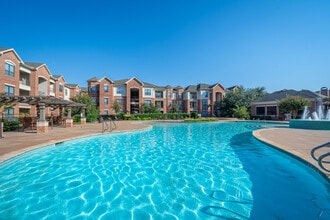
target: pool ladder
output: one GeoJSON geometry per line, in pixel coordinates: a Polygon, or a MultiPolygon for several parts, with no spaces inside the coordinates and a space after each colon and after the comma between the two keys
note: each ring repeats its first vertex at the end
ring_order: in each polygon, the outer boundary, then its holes
{"type": "Polygon", "coordinates": [[[116,129],[117,127],[117,126],[114,120],[110,119],[106,120],[105,119],[102,123],[102,133],[106,132],[104,131],[108,131],[110,132],[116,129]]]}
{"type": "Polygon", "coordinates": [[[314,147],[311,151],[311,155],[313,159],[317,161],[319,166],[324,170],[328,172],[330,172],[330,168],[329,170],[328,168],[323,165],[325,164],[330,164],[330,160],[323,160],[327,157],[330,156],[330,152],[325,153],[321,155],[318,157],[315,156],[315,152],[319,149],[327,147],[330,148],[330,142],[326,142],[328,143],[325,143],[321,145],[314,147]]]}

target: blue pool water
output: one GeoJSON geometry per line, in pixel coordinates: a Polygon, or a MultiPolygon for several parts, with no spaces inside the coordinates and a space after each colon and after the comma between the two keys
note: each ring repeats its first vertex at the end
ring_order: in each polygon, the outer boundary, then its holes
{"type": "Polygon", "coordinates": [[[136,132],[104,135],[80,139],[46,147],[29,152],[0,164],[0,219],[209,219],[330,219],[330,183],[316,171],[303,163],[256,140],[252,135],[252,130],[279,124],[243,122],[235,123],[199,123],[187,124],[165,123],[154,123],[152,129],[136,132]]]}

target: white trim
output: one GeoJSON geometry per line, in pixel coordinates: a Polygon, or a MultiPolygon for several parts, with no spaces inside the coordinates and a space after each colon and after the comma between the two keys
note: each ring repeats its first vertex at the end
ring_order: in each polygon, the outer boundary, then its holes
{"type": "Polygon", "coordinates": [[[4,85],[15,87],[16,87],[16,86],[12,84],[4,83],[4,85]]]}
{"type": "Polygon", "coordinates": [[[9,60],[5,60],[5,63],[12,64],[10,65],[16,66],[16,65],[13,61],[9,60]]]}
{"type": "Polygon", "coordinates": [[[22,71],[26,73],[31,74],[31,70],[28,69],[24,67],[20,66],[20,71],[22,71]]]}

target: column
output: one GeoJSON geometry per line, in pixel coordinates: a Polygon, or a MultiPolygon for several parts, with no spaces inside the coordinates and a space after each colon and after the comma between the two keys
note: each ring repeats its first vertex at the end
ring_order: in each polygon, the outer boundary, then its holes
{"type": "Polygon", "coordinates": [[[48,131],[48,121],[46,121],[45,112],[45,105],[44,103],[40,103],[39,106],[39,115],[40,117],[36,124],[37,126],[37,133],[47,133],[48,131]]]}
{"type": "Polygon", "coordinates": [[[72,111],[70,106],[68,109],[68,116],[67,117],[65,126],[68,127],[73,127],[73,119],[71,117],[71,113],[72,111]]]}
{"type": "Polygon", "coordinates": [[[82,107],[81,116],[81,125],[85,125],[86,123],[85,111],[86,107],[82,107]]]}

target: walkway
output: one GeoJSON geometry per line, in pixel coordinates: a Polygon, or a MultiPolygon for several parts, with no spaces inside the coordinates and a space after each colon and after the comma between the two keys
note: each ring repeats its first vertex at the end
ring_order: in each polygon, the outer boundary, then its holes
{"type": "MultiPolygon", "coordinates": [[[[4,138],[0,139],[0,162],[1,162],[9,158],[27,151],[43,146],[56,143],[85,136],[90,136],[95,135],[102,134],[102,123],[89,123],[85,125],[75,125],[72,128],[58,127],[49,128],[49,132],[42,134],[38,134],[34,132],[4,132],[4,138]]],[[[131,121],[116,121],[117,127],[113,132],[121,132],[128,131],[145,129],[150,127],[150,125],[138,123],[135,123],[131,121]]],[[[108,134],[108,131],[104,132],[108,134]]]]}

